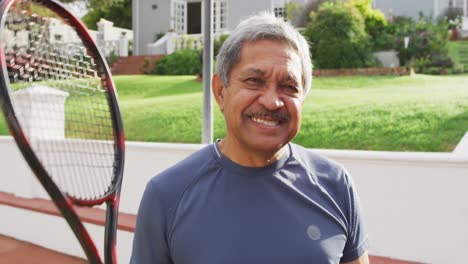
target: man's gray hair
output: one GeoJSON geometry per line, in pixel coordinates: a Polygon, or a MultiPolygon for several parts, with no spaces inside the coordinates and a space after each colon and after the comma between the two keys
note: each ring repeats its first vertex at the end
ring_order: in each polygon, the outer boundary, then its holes
{"type": "Polygon", "coordinates": [[[297,30],[281,18],[277,18],[267,12],[252,16],[241,22],[230,35],[223,44],[217,56],[216,73],[227,87],[229,83],[229,75],[231,70],[240,60],[240,53],[243,44],[247,42],[254,42],[260,40],[277,40],[285,43],[295,50],[300,57],[302,69],[302,84],[305,92],[304,96],[308,94],[311,86],[312,76],[312,65],[308,42],[297,30]]]}

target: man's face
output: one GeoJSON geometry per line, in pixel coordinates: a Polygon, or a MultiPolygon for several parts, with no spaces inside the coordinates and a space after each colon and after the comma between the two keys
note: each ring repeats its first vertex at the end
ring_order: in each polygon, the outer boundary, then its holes
{"type": "Polygon", "coordinates": [[[213,82],[215,98],[224,114],[227,126],[227,140],[239,147],[239,151],[246,153],[271,154],[277,153],[280,149],[297,135],[300,129],[301,119],[301,113],[304,96],[304,89],[302,85],[302,75],[300,59],[294,50],[282,42],[269,40],[260,40],[260,41],[244,43],[241,51],[239,63],[231,69],[228,87],[224,87],[221,80],[216,75],[213,82]]]}

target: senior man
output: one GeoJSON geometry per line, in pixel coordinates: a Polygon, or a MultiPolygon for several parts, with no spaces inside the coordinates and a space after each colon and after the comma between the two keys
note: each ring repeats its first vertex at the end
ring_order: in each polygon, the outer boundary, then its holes
{"type": "Polygon", "coordinates": [[[342,166],[290,142],[300,131],[302,106],[311,86],[312,66],[307,41],[289,24],[269,14],[261,14],[249,18],[240,23],[223,45],[217,58],[216,72],[212,81],[212,91],[226,122],[226,136],[205,147],[153,178],[147,185],[138,213],[131,263],[178,264],[254,264],[368,263],[367,240],[362,221],[358,198],[351,177],[342,166]]]}

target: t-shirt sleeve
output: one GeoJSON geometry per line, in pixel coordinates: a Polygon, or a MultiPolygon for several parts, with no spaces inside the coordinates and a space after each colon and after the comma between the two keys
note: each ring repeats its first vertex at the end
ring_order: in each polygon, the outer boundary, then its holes
{"type": "Polygon", "coordinates": [[[367,234],[364,228],[362,213],[361,211],[359,198],[354,184],[352,179],[347,171],[343,169],[343,178],[345,182],[346,192],[347,206],[346,210],[348,221],[348,228],[347,241],[345,247],[343,251],[343,255],[340,261],[342,263],[346,262],[350,262],[357,259],[368,250],[368,241],[367,234]]]}
{"type": "Polygon", "coordinates": [[[154,183],[150,181],[146,188],[138,211],[137,218],[136,229],[134,235],[132,254],[130,262],[132,264],[144,264],[148,263],[155,264],[169,264],[173,262],[170,259],[169,249],[166,237],[165,228],[166,224],[163,204],[161,202],[154,187],[154,183]]]}

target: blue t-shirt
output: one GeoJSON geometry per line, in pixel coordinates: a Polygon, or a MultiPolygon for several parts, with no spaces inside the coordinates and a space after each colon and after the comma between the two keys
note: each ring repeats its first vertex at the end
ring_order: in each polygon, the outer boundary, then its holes
{"type": "Polygon", "coordinates": [[[215,143],[200,150],[152,179],[147,185],[138,213],[131,263],[174,264],[257,264],[291,263],[298,264],[349,262],[356,259],[367,250],[367,239],[363,227],[358,198],[350,176],[340,165],[294,144],[289,144],[289,153],[273,164],[260,168],[245,167],[235,163],[219,152],[215,143]]]}

